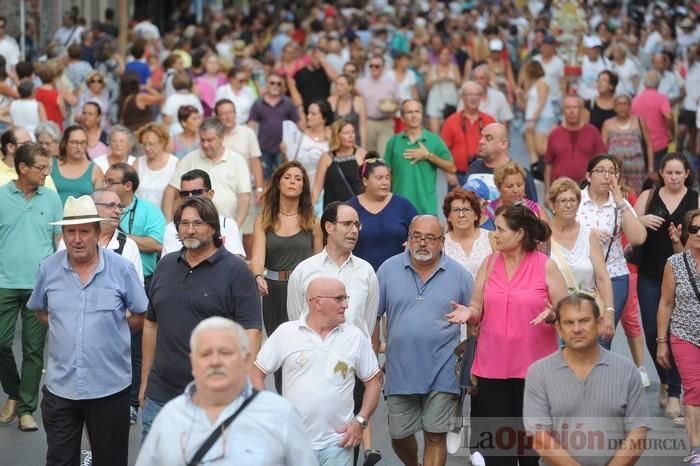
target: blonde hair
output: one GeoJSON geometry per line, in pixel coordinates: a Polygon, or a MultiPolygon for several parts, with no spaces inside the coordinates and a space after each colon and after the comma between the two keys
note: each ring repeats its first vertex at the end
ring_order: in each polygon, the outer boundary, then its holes
{"type": "Polygon", "coordinates": [[[137,132],[136,136],[139,143],[142,143],[142,139],[145,134],[149,132],[155,134],[157,138],[161,141],[164,147],[168,146],[169,140],[169,135],[168,133],[161,124],[153,122],[146,124],[140,128],[137,132]]]}
{"type": "Polygon", "coordinates": [[[524,182],[527,178],[527,174],[524,168],[518,163],[514,161],[509,161],[509,162],[495,169],[493,176],[494,176],[494,182],[496,186],[499,191],[506,177],[513,175],[518,175],[522,176],[524,182]]]}
{"type": "Polygon", "coordinates": [[[548,193],[548,198],[551,204],[554,204],[558,196],[564,192],[568,191],[572,191],[577,199],[577,203],[580,203],[581,199],[581,191],[578,185],[571,179],[567,177],[562,177],[553,182],[548,193]]]}
{"type": "Polygon", "coordinates": [[[331,126],[330,136],[329,141],[329,151],[334,152],[340,149],[341,144],[340,141],[340,134],[343,129],[348,125],[354,126],[350,121],[341,118],[341,119],[335,121],[331,126]]]}

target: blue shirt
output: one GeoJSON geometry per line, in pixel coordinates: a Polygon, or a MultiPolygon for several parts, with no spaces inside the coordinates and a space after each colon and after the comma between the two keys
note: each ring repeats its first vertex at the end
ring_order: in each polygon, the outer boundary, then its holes
{"type": "Polygon", "coordinates": [[[62,204],[58,195],[55,191],[40,186],[28,199],[18,188],[13,180],[0,187],[0,288],[9,289],[32,289],[37,271],[42,260],[54,253],[54,236],[60,233],[60,227],[48,224],[62,219],[63,213],[62,204]]]}
{"type": "MultiPolygon", "coordinates": [[[[500,194],[496,188],[493,176],[494,170],[495,169],[485,166],[483,159],[476,159],[469,167],[466,174],[467,181],[473,178],[477,178],[482,180],[489,187],[490,193],[489,201],[491,201],[499,198],[500,194]]],[[[538,200],[536,187],[534,179],[529,170],[525,168],[526,175],[525,186],[525,197],[536,202],[538,200]]]]}
{"type": "Polygon", "coordinates": [[[400,253],[404,250],[403,244],[407,241],[409,225],[418,212],[409,200],[399,194],[393,194],[388,204],[379,212],[374,214],[366,210],[355,196],[348,201],[357,211],[362,228],[354,250],[353,254],[369,262],[376,272],[385,260],[400,253]]]}
{"type": "Polygon", "coordinates": [[[125,73],[129,72],[133,72],[137,74],[141,85],[145,85],[152,74],[149,66],[145,61],[135,60],[127,63],[125,67],[125,73]]]}
{"type": "Polygon", "coordinates": [[[126,316],[127,307],[131,313],[142,313],[146,311],[148,302],[142,283],[132,263],[111,251],[99,248],[99,262],[87,285],[83,285],[78,274],[72,268],[65,250],[56,253],[41,263],[34,288],[27,305],[29,309],[36,311],[48,311],[48,359],[46,379],[46,386],[52,394],[72,400],[80,400],[101,398],[119,392],[131,384],[131,356],[130,351],[131,337],[126,316]]]}
{"type": "MultiPolygon", "coordinates": [[[[131,204],[123,211],[119,228],[127,234],[152,238],[162,245],[164,240],[164,235],[166,224],[165,218],[161,210],[153,204],[143,199],[134,196],[131,204]]],[[[157,259],[157,253],[153,252],[148,253],[140,252],[143,268],[143,274],[146,278],[151,276],[155,270],[157,259]]]]}
{"type": "Polygon", "coordinates": [[[386,381],[384,391],[386,395],[427,394],[434,391],[459,394],[459,387],[454,368],[455,360],[453,350],[460,342],[460,326],[448,322],[445,316],[453,310],[450,300],[467,306],[471,297],[473,285],[472,276],[461,264],[443,254],[433,274],[424,283],[411,263],[411,257],[408,251],[390,258],[380,267],[377,274],[380,288],[379,316],[386,315],[388,324],[386,348],[386,381]]]}

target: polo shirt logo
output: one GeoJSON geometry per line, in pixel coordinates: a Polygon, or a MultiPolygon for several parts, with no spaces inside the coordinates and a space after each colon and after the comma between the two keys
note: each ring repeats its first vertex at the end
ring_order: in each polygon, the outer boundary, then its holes
{"type": "Polygon", "coordinates": [[[344,379],[347,377],[348,367],[346,363],[341,361],[338,361],[333,370],[333,374],[340,373],[344,379]]]}
{"type": "Polygon", "coordinates": [[[308,358],[305,356],[303,352],[301,352],[297,357],[295,361],[300,367],[304,367],[307,363],[308,362],[308,358]]]}

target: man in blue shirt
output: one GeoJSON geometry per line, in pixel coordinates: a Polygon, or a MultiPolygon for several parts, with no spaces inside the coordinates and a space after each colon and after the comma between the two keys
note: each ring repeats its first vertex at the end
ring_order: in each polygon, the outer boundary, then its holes
{"type": "Polygon", "coordinates": [[[88,195],[76,199],[69,195],[65,205],[63,220],[52,224],[61,225],[66,249],[46,259],[40,266],[33,291],[27,305],[48,328],[48,364],[41,408],[47,439],[47,464],[79,464],[82,429],[86,425],[95,464],[127,465],[129,437],[129,387],[131,383],[130,331],[141,329],[148,301],[140,279],[133,265],[126,259],[109,250],[99,247],[100,221],[93,201],[88,195]]]}

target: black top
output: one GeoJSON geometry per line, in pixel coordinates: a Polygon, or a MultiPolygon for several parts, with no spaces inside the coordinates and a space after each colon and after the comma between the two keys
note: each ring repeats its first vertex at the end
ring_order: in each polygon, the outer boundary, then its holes
{"type": "Polygon", "coordinates": [[[602,127],[605,121],[610,118],[617,116],[613,109],[606,110],[599,107],[598,106],[595,98],[588,102],[587,103],[587,107],[590,112],[590,123],[594,126],[600,131],[602,131],[602,127]]]}
{"type": "Polygon", "coordinates": [[[355,150],[352,155],[339,157],[333,154],[332,161],[327,170],[324,182],[324,189],[323,202],[324,208],[333,201],[347,201],[362,192],[362,186],[358,171],[359,168],[355,156],[355,150]]]}
{"type": "Polygon", "coordinates": [[[187,263],[182,250],[165,255],[158,264],[148,291],[149,304],[145,319],[158,323],[158,329],[155,358],[148,380],[146,396],[158,402],[166,402],[183,393],[185,387],[192,379],[189,356],[190,350],[189,341],[191,333],[197,324],[208,317],[219,316],[230,318],[246,329],[262,329],[262,320],[260,299],[254,277],[243,260],[221,247],[216,253],[192,269],[187,263]]]}
{"type": "Polygon", "coordinates": [[[683,223],[684,215],[689,211],[698,208],[698,192],[689,189],[674,212],[670,213],[660,197],[658,189],[655,189],[646,213],[662,217],[667,221],[655,231],[647,228],[647,238],[644,244],[642,257],[638,274],[657,279],[661,282],[666,261],[673,253],[673,248],[668,233],[668,228],[671,221],[676,225],[683,223]]]}
{"type": "Polygon", "coordinates": [[[331,83],[322,67],[315,70],[309,69],[309,67],[304,67],[297,72],[294,77],[296,83],[297,89],[301,95],[303,101],[304,111],[308,110],[308,106],[314,101],[319,100],[326,100],[330,94],[331,83]]]}

